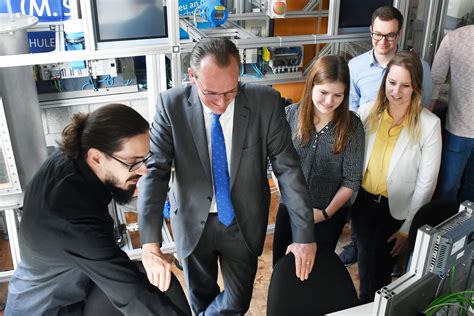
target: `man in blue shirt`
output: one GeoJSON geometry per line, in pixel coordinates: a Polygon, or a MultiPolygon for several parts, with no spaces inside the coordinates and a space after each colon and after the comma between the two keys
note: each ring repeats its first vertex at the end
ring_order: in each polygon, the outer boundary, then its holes
{"type": "MultiPolygon", "coordinates": [[[[402,34],[403,16],[397,9],[391,6],[384,6],[375,10],[373,14],[370,29],[372,40],[373,49],[350,60],[349,65],[351,79],[350,94],[350,110],[357,111],[360,105],[373,101],[376,97],[379,89],[386,66],[396,53],[398,49],[398,41],[402,34]]],[[[423,69],[423,105],[428,106],[430,102],[432,89],[432,83],[429,65],[422,59],[423,69]]]]}

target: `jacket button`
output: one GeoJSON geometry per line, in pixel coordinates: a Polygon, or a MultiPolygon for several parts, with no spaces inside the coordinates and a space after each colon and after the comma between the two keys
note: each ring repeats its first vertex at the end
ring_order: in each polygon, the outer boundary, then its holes
{"type": "Polygon", "coordinates": [[[200,225],[203,225],[207,222],[204,221],[199,222],[202,224],[200,225]]]}
{"type": "Polygon", "coordinates": [[[212,201],[212,197],[208,196],[207,199],[210,203],[212,201]]]}

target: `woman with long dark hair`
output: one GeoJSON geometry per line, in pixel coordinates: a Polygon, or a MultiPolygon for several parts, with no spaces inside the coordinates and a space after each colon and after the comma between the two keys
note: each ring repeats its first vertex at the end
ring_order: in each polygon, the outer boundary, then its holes
{"type": "MultiPolygon", "coordinates": [[[[347,206],[353,193],[357,191],[361,183],[364,149],[364,132],[362,123],[357,114],[349,111],[348,103],[349,99],[349,70],[346,62],[341,56],[325,56],[319,58],[312,67],[307,77],[301,102],[287,107],[286,114],[292,133],[293,144],[299,156],[313,208],[313,214],[315,225],[314,232],[318,247],[322,246],[334,250],[347,218],[347,206]]],[[[292,243],[292,234],[290,221],[285,205],[285,201],[281,201],[276,220],[273,247],[273,261],[275,265],[279,258],[285,254],[287,246],[292,243]]]]}

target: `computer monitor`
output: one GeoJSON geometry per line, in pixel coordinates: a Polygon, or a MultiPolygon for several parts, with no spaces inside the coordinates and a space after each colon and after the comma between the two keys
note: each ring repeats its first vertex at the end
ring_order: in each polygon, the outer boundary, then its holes
{"type": "Polygon", "coordinates": [[[393,5],[393,0],[363,0],[359,1],[349,0],[340,0],[340,5],[338,27],[338,34],[343,34],[362,33],[369,32],[369,28],[371,24],[371,17],[373,12],[379,7],[387,5],[393,5]]]}
{"type": "Polygon", "coordinates": [[[142,45],[150,45],[164,43],[168,43],[167,10],[163,0],[92,0],[91,5],[93,28],[95,39],[97,49],[131,47],[142,45]]]}

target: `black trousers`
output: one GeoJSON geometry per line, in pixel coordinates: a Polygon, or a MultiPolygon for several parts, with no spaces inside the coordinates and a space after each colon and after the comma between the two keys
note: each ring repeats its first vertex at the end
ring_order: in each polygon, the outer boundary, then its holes
{"type": "MultiPolygon", "coordinates": [[[[120,316],[124,314],[117,309],[116,309],[101,289],[95,285],[93,285],[85,302],[81,302],[83,305],[83,313],[78,314],[85,316],[120,316]]],[[[161,298],[167,304],[174,305],[179,311],[181,315],[191,315],[191,311],[184,292],[177,278],[172,273],[171,283],[169,289],[162,294],[158,289],[156,294],[165,296],[161,298]]],[[[134,261],[141,272],[146,273],[141,261],[134,261]]],[[[70,311],[69,311],[64,314],[70,314],[70,311]]]]}
{"type": "Polygon", "coordinates": [[[244,315],[248,309],[251,301],[254,280],[257,268],[257,256],[250,252],[246,245],[240,230],[235,221],[228,227],[219,222],[217,215],[210,213],[201,238],[191,255],[182,260],[185,277],[188,288],[191,305],[194,313],[207,315],[244,315]],[[221,292],[217,282],[218,274],[218,261],[220,265],[225,289],[221,292]]]}
{"type": "MultiPolygon", "coordinates": [[[[334,216],[325,221],[318,223],[314,225],[314,236],[318,247],[324,247],[333,251],[335,250],[337,243],[347,219],[348,213],[348,208],[342,208],[334,214],[334,216]]],[[[291,223],[287,208],[283,203],[280,203],[275,222],[275,229],[273,243],[273,266],[275,266],[279,259],[284,256],[287,248],[293,241],[292,240],[291,223]]]]}
{"type": "Polygon", "coordinates": [[[378,203],[371,195],[361,188],[352,209],[352,222],[358,241],[358,262],[360,282],[360,302],[365,303],[373,301],[375,292],[382,287],[391,283],[391,275],[396,258],[391,256],[390,252],[395,244],[395,240],[389,243],[387,241],[391,235],[398,231],[404,221],[395,219],[391,216],[387,198],[382,198],[378,203]]]}

